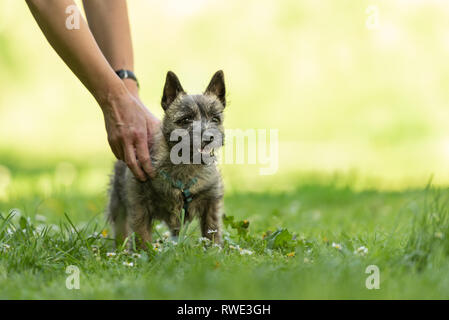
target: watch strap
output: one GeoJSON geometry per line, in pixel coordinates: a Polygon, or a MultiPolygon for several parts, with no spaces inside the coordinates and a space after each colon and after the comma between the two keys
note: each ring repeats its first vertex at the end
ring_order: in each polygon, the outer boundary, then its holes
{"type": "Polygon", "coordinates": [[[119,78],[123,80],[126,79],[131,79],[135,81],[136,81],[138,87],[139,87],[139,83],[136,76],[135,75],[133,71],[124,69],[119,69],[121,70],[116,70],[115,72],[119,78]]]}

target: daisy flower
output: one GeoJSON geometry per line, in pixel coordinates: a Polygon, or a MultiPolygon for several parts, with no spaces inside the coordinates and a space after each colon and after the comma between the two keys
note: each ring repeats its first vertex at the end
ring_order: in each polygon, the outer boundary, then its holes
{"type": "Polygon", "coordinates": [[[35,216],[35,220],[39,222],[44,222],[46,221],[46,217],[42,215],[36,214],[35,216]]]}
{"type": "Polygon", "coordinates": [[[112,257],[116,256],[116,253],[114,252],[110,252],[106,253],[107,258],[108,257],[112,257]]]}
{"type": "Polygon", "coordinates": [[[334,242],[332,243],[332,247],[333,247],[339,250],[342,250],[342,246],[341,245],[334,242]]]}
{"type": "Polygon", "coordinates": [[[208,243],[210,240],[208,238],[204,237],[201,237],[198,239],[200,243],[208,243]]]}
{"type": "Polygon", "coordinates": [[[164,232],[162,236],[163,236],[164,239],[168,239],[170,237],[170,233],[171,232],[167,231],[165,232],[164,232]]]}
{"type": "Polygon", "coordinates": [[[158,242],[154,242],[156,243],[153,243],[153,248],[155,248],[155,249],[160,247],[160,244],[158,242]]]}
{"type": "Polygon", "coordinates": [[[353,252],[356,254],[364,256],[365,255],[368,253],[368,248],[364,247],[366,246],[362,246],[358,248],[353,252]]]}
{"type": "Polygon", "coordinates": [[[127,261],[123,262],[123,265],[130,267],[133,267],[134,265],[134,263],[132,262],[125,262],[127,261]]]}
{"type": "Polygon", "coordinates": [[[252,255],[253,253],[253,251],[245,249],[240,249],[240,254],[243,255],[252,255]]]}

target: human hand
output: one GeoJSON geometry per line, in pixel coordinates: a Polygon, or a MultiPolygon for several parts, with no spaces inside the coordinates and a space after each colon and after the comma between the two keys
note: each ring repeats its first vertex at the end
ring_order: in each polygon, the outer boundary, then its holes
{"type": "Polygon", "coordinates": [[[154,175],[149,150],[151,146],[154,133],[159,129],[160,122],[143,104],[137,96],[132,94],[127,90],[126,91],[110,100],[102,105],[109,145],[117,159],[124,161],[133,173],[139,180],[144,181],[147,179],[146,174],[152,178],[154,175]]]}

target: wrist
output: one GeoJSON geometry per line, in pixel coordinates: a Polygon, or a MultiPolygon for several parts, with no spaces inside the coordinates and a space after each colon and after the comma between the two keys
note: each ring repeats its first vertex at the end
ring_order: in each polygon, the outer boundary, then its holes
{"type": "Polygon", "coordinates": [[[129,97],[130,93],[125,85],[121,79],[116,78],[107,85],[105,89],[97,94],[94,94],[95,98],[103,111],[108,111],[114,108],[120,104],[119,101],[123,101],[124,98],[129,97]]]}
{"type": "Polygon", "coordinates": [[[125,86],[132,95],[137,98],[139,97],[139,89],[136,81],[128,78],[129,79],[124,79],[122,80],[125,86]]]}

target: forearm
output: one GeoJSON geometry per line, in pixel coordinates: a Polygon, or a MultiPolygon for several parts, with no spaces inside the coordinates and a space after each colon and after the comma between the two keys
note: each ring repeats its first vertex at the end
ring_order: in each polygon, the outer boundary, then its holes
{"type": "Polygon", "coordinates": [[[86,2],[90,18],[95,11],[96,19],[90,19],[91,25],[102,48],[99,47],[85,20],[79,14],[79,27],[68,28],[66,24],[69,15],[65,12],[70,5],[76,7],[73,0],[26,0],[27,4],[36,20],[49,42],[55,50],[96,99],[102,107],[108,139],[112,151],[118,159],[125,161],[136,177],[142,181],[146,181],[146,175],[153,175],[149,152],[152,134],[156,131],[160,121],[149,112],[137,97],[137,88],[134,82],[128,80],[126,84],[116,75],[113,68],[133,69],[131,42],[125,2],[117,0],[99,1],[91,0],[86,2]],[[102,54],[103,49],[108,59],[102,54]]]}
{"type": "MultiPolygon", "coordinates": [[[[125,69],[134,71],[133,51],[130,30],[126,0],[83,0],[83,4],[90,29],[98,45],[111,66],[114,70],[125,69]]],[[[134,81],[129,79],[124,81],[129,90],[135,95],[137,95],[137,86],[134,81]]]]}
{"type": "Polygon", "coordinates": [[[107,105],[107,102],[115,95],[125,94],[126,88],[114,72],[98,46],[84,19],[80,16],[80,22],[79,29],[68,29],[66,26],[66,20],[69,15],[66,12],[67,7],[76,4],[71,0],[26,0],[27,3],[34,17],[45,36],[53,48],[85,86],[92,94],[101,106],[107,105]]]}

